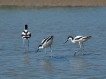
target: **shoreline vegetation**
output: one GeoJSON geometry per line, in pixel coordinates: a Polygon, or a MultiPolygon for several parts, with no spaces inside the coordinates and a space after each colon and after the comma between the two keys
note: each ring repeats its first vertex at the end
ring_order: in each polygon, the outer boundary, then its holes
{"type": "Polygon", "coordinates": [[[32,6],[36,7],[41,6],[39,7],[48,6],[46,7],[50,6],[50,7],[54,6],[59,7],[69,6],[72,7],[70,6],[75,7],[79,6],[77,7],[82,6],[106,6],[106,0],[0,0],[0,6],[3,6],[1,7],[6,6],[32,6]]]}

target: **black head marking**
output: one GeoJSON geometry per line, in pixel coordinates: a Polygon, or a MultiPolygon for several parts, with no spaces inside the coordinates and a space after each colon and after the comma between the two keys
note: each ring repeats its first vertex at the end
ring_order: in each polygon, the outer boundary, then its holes
{"type": "Polygon", "coordinates": [[[39,45],[38,48],[42,46],[43,45],[39,45]]]}
{"type": "Polygon", "coordinates": [[[28,30],[28,25],[26,23],[25,28],[25,30],[28,30]]]}
{"type": "Polygon", "coordinates": [[[75,39],[71,36],[70,36],[66,39],[72,38],[72,40],[75,39]]]}
{"type": "Polygon", "coordinates": [[[65,43],[64,44],[70,39],[68,38],[72,38],[72,41],[74,39],[72,36],[68,36],[68,37],[65,43]]]}

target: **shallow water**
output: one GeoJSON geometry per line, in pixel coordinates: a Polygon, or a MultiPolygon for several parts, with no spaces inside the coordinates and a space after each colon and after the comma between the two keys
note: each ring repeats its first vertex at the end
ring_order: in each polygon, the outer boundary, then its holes
{"type": "Polygon", "coordinates": [[[105,43],[106,35],[106,7],[43,7],[39,8],[33,7],[35,8],[21,7],[11,7],[9,8],[0,8],[0,37],[1,35],[0,42],[0,78],[3,79],[106,79],[106,41],[105,43]],[[85,48],[84,52],[84,56],[81,55],[81,52],[78,52],[75,57],[74,55],[74,51],[80,46],[73,44],[69,41],[65,44],[63,44],[66,40],[69,35],[74,36],[81,35],[85,36],[86,35],[90,35],[93,37],[85,43],[84,44],[85,48]],[[50,35],[54,35],[54,40],[52,46],[52,51],[53,57],[51,58],[50,48],[47,49],[47,54],[45,54],[45,50],[41,50],[37,53],[35,53],[39,44],[41,43],[42,39],[50,35]],[[28,50],[27,43],[25,47],[23,45],[23,41],[21,38],[21,34],[24,28],[25,23],[26,25],[27,23],[29,27],[29,31],[33,34],[30,40],[30,44],[29,51],[28,50]]]}

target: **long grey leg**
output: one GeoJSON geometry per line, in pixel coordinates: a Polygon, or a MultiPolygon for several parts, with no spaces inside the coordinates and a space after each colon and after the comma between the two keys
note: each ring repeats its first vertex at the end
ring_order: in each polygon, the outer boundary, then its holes
{"type": "Polygon", "coordinates": [[[79,47],[79,49],[75,51],[74,55],[75,57],[76,53],[81,49],[79,47]]]}
{"type": "Polygon", "coordinates": [[[47,54],[46,49],[45,47],[45,54],[47,54]]]}
{"type": "Polygon", "coordinates": [[[29,49],[29,38],[28,40],[28,51],[29,49]]]}
{"type": "Polygon", "coordinates": [[[82,50],[83,47],[82,48],[83,44],[83,42],[81,47],[81,43],[79,43],[80,47],[81,52],[82,51],[82,56],[83,54],[83,48],[82,50]]]}
{"type": "Polygon", "coordinates": [[[50,45],[51,55],[52,58],[52,50],[50,45]]]}
{"type": "Polygon", "coordinates": [[[84,50],[84,44],[82,42],[83,52],[84,50]]]}
{"type": "Polygon", "coordinates": [[[50,48],[50,49],[52,53],[51,45],[50,48]]]}
{"type": "Polygon", "coordinates": [[[23,38],[23,44],[25,48],[25,40],[23,38]]]}
{"type": "Polygon", "coordinates": [[[79,42],[80,49],[79,47],[79,49],[75,51],[74,56],[75,56],[78,51],[81,50],[81,43],[79,42]]]}

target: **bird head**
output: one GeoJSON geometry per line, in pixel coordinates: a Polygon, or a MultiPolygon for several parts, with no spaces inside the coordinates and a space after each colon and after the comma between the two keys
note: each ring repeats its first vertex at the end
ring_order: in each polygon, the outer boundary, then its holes
{"type": "Polygon", "coordinates": [[[75,39],[71,36],[70,36],[66,39],[68,40],[73,39],[71,40],[75,39]]]}
{"type": "Polygon", "coordinates": [[[44,46],[40,45],[39,44],[37,52],[36,53],[40,50],[39,49],[42,49],[43,47],[44,46]]]}
{"type": "Polygon", "coordinates": [[[28,25],[26,23],[25,28],[25,30],[28,30],[28,25]]]}
{"type": "Polygon", "coordinates": [[[69,40],[73,40],[74,38],[72,36],[68,36],[67,41],[65,43],[69,40]]]}

